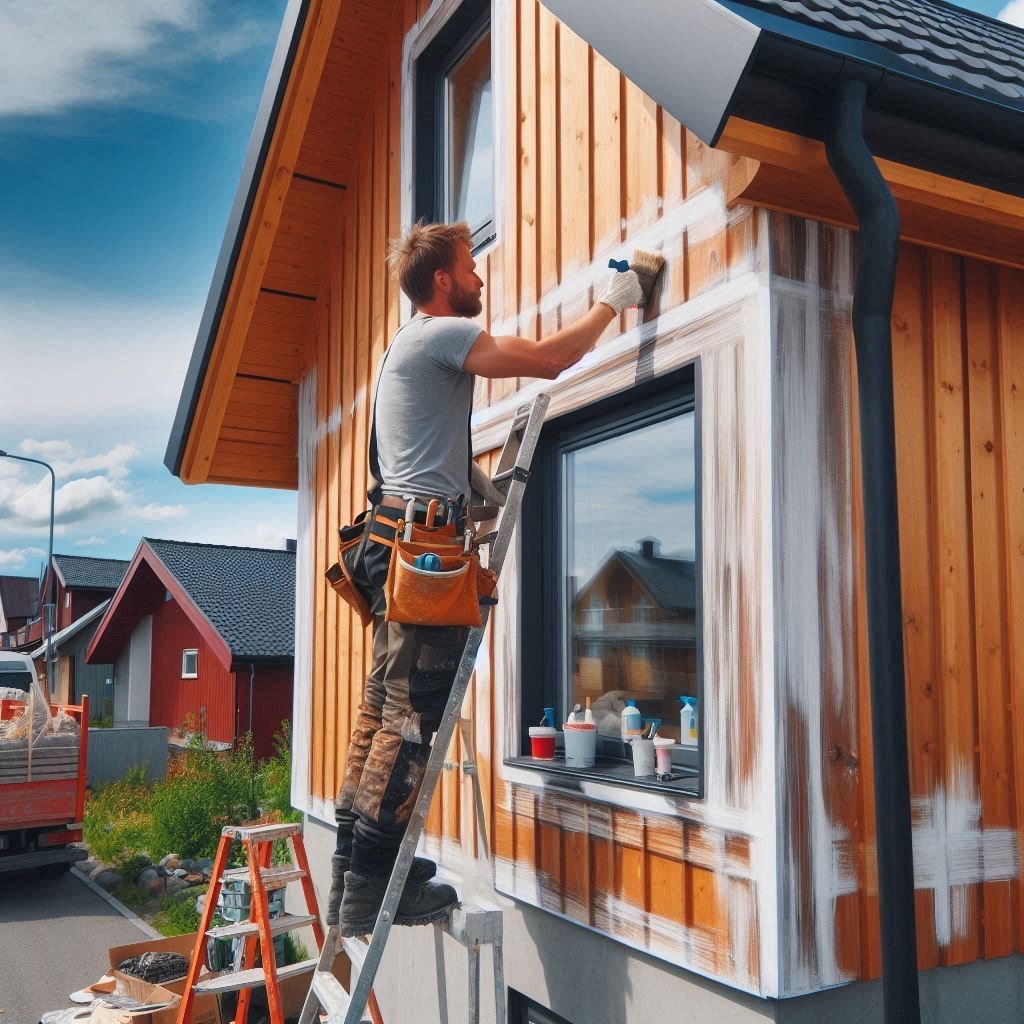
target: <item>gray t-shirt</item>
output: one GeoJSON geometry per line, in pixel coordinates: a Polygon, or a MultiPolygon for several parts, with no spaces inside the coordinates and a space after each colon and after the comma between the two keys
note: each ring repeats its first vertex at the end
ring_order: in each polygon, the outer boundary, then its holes
{"type": "Polygon", "coordinates": [[[462,370],[463,362],[483,329],[466,318],[417,315],[397,332],[388,350],[379,379],[376,401],[377,444],[383,494],[392,495],[414,494],[424,497],[453,497],[470,494],[468,422],[472,407],[474,376],[462,370]]]}

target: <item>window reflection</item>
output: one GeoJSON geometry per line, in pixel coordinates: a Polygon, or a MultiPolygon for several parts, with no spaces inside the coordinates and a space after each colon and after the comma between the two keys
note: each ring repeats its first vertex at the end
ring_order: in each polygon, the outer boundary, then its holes
{"type": "Polygon", "coordinates": [[[486,33],[472,48],[465,57],[448,75],[449,173],[448,219],[454,221],[466,220],[474,237],[474,243],[478,244],[485,240],[493,220],[493,150],[490,34],[486,33]]]}
{"type": "Polygon", "coordinates": [[[569,599],[564,624],[568,709],[590,698],[601,736],[620,736],[620,713],[627,700],[634,699],[645,717],[662,719],[658,734],[679,739],[680,696],[697,696],[696,573],[694,414],[689,412],[569,451],[563,456],[564,504],[563,537],[565,593],[569,599]]]}

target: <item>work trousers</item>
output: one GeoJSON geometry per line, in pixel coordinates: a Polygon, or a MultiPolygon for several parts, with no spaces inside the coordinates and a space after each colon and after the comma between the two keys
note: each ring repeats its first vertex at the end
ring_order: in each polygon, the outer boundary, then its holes
{"type": "Polygon", "coordinates": [[[425,770],[433,735],[440,723],[469,631],[463,627],[434,627],[385,622],[383,589],[391,549],[371,541],[366,547],[361,575],[370,585],[366,588],[373,619],[373,659],[349,745],[343,781],[336,801],[337,853],[351,860],[351,870],[361,875],[378,876],[391,873],[425,770]]]}

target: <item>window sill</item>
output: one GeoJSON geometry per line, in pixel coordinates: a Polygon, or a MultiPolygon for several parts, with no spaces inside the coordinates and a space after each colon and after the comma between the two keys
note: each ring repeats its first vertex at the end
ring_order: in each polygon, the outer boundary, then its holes
{"type": "Polygon", "coordinates": [[[559,752],[554,760],[543,760],[527,756],[508,758],[503,762],[508,766],[529,769],[545,773],[567,781],[571,779],[583,782],[609,784],[616,787],[642,790],[668,796],[681,796],[700,797],[701,783],[699,770],[673,763],[673,778],[668,781],[659,781],[656,776],[635,777],[631,764],[614,759],[599,757],[594,767],[586,769],[565,766],[563,753],[559,752]]]}

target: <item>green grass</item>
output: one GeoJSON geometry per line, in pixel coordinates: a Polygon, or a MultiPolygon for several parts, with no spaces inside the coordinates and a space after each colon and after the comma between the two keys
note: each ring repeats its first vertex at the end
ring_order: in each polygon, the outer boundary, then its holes
{"type": "Polygon", "coordinates": [[[172,936],[186,934],[196,931],[200,921],[200,916],[195,907],[197,897],[206,891],[206,886],[196,886],[165,897],[161,908],[152,918],[152,925],[165,936],[172,936]]]}

